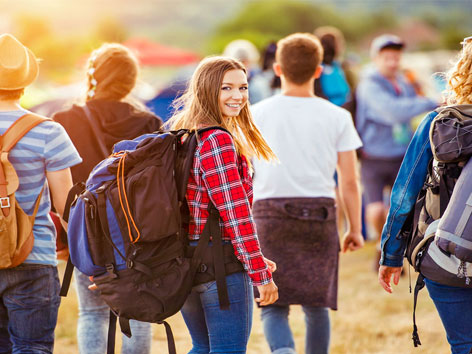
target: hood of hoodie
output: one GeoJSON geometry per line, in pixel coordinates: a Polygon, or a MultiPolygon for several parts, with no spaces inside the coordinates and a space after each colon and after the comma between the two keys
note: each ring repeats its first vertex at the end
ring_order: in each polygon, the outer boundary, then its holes
{"type": "Polygon", "coordinates": [[[93,100],[86,103],[99,126],[100,126],[105,145],[110,148],[118,141],[129,139],[133,139],[140,135],[158,130],[162,123],[160,119],[150,112],[139,110],[129,103],[123,102],[118,102],[99,100],[93,100]]]}
{"type": "Polygon", "coordinates": [[[98,144],[97,139],[102,140],[108,151],[112,152],[113,145],[122,140],[128,140],[133,139],[141,135],[159,130],[163,122],[152,113],[140,110],[128,103],[124,102],[97,100],[87,101],[86,104],[90,111],[92,117],[99,128],[99,132],[94,131],[85,113],[83,106],[73,105],[70,109],[54,114],[53,119],[62,125],[65,129],[79,153],[83,159],[83,163],[75,166],[71,169],[74,182],[86,181],[88,175],[95,165],[106,157],[97,146],[98,144]]]}

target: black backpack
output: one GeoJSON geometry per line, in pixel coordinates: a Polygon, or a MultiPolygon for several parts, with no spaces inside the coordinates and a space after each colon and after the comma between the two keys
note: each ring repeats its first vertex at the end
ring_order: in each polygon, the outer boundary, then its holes
{"type": "MultiPolygon", "coordinates": [[[[464,228],[456,239],[451,236],[459,223],[457,211],[466,209],[467,198],[472,191],[472,184],[466,183],[470,178],[470,173],[461,174],[472,154],[472,106],[467,104],[462,106],[451,106],[439,108],[430,128],[430,141],[433,157],[429,164],[427,177],[414,205],[407,218],[398,237],[405,239],[407,243],[405,256],[410,264],[419,275],[414,290],[413,329],[413,340],[415,347],[421,344],[417,330],[415,314],[418,293],[424,286],[424,277],[445,285],[472,288],[469,275],[466,270],[471,268],[472,249],[468,249],[460,246],[469,242],[466,238],[461,239],[464,228]]],[[[471,215],[464,214],[463,219],[464,227],[471,215]]],[[[471,164],[467,171],[472,169],[471,164]]]]}
{"type": "MultiPolygon", "coordinates": [[[[165,320],[180,310],[194,285],[216,279],[221,309],[230,307],[224,275],[244,270],[241,263],[236,258],[231,244],[222,244],[219,222],[221,218],[216,208],[211,205],[209,218],[196,247],[189,247],[186,228],[190,217],[185,195],[197,143],[197,133],[185,130],[171,132],[160,132],[144,135],[133,140],[120,142],[115,145],[113,154],[98,164],[90,174],[85,187],[77,184],[69,194],[69,202],[73,200],[68,217],[68,238],[70,257],[60,295],[66,296],[73,267],[77,267],[82,273],[93,277],[102,298],[111,308],[108,344],[108,353],[114,353],[114,336],[117,316],[122,332],[131,337],[129,319],[166,325],[169,353],[176,353],[172,332],[165,320]],[[207,247],[211,235],[213,247],[207,247]]],[[[198,130],[199,134],[215,127],[198,130]]]]}

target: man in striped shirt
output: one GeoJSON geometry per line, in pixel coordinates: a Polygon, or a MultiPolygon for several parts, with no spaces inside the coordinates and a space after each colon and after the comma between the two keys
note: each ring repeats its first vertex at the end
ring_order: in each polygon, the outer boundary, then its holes
{"type": "MultiPolygon", "coordinates": [[[[10,151],[9,160],[15,169],[19,179],[19,186],[15,195],[17,202],[28,215],[33,215],[35,202],[43,189],[33,228],[34,244],[31,252],[23,263],[13,268],[0,269],[0,353],[53,353],[54,333],[60,301],[55,244],[56,235],[54,226],[49,214],[51,207],[51,196],[57,212],[62,216],[68,191],[72,185],[70,167],[82,161],[65,131],[58,123],[46,120],[40,123],[30,130],[10,151]]],[[[20,107],[19,101],[26,87],[36,79],[38,72],[38,64],[34,54],[11,35],[3,33],[0,37],[0,135],[4,133],[17,119],[29,112],[20,107]]],[[[7,243],[3,245],[0,240],[0,247],[6,247],[7,243]]]]}

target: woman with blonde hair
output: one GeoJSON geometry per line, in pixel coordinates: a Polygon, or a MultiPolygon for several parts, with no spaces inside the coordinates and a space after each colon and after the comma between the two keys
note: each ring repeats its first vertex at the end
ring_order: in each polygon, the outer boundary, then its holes
{"type": "MultiPolygon", "coordinates": [[[[83,163],[74,166],[71,170],[74,183],[85,182],[94,166],[110,154],[115,143],[121,140],[132,139],[140,135],[158,130],[162,123],[158,117],[142,108],[143,106],[129,98],[129,94],[136,85],[139,69],[137,60],[130,50],[119,44],[112,43],[103,45],[92,53],[88,61],[87,76],[88,89],[84,105],[73,105],[70,109],[54,114],[53,119],[61,124],[66,130],[83,159],[83,163]]],[[[85,354],[102,354],[106,352],[109,309],[105,302],[99,297],[99,293],[88,289],[91,283],[87,276],[75,269],[75,275],[79,304],[79,315],[77,332],[79,351],[85,354]]],[[[131,320],[132,338],[123,337],[122,353],[131,354],[145,354],[150,352],[151,338],[150,324],[131,320]]]]}
{"type": "Polygon", "coordinates": [[[190,214],[188,237],[191,247],[204,233],[205,225],[216,221],[216,230],[211,231],[212,243],[208,250],[214,254],[215,264],[207,264],[209,269],[203,269],[201,273],[216,274],[216,280],[207,277],[210,281],[197,281],[182,309],[182,313],[192,338],[193,347],[190,353],[228,353],[245,353],[252,322],[253,294],[252,285],[257,286],[260,296],[256,301],[262,306],[275,302],[278,297],[277,288],[273,281],[271,272],[275,270],[275,264],[264,258],[261,252],[251,211],[252,195],[252,182],[249,169],[251,157],[275,160],[275,156],[254,124],[248,106],[248,87],[246,70],[241,62],[227,57],[208,57],[199,64],[184,95],[179,99],[176,105],[179,109],[168,123],[171,129],[189,129],[198,131],[198,142],[188,183],[186,196],[190,214]],[[225,259],[223,269],[217,261],[219,235],[222,240],[225,259]],[[217,280],[220,271],[225,272],[224,282],[217,280]],[[239,265],[231,270],[229,263],[239,265]]]}
{"type": "MultiPolygon", "coordinates": [[[[392,190],[391,204],[387,220],[382,232],[381,247],[382,251],[379,272],[379,281],[382,287],[388,292],[392,292],[391,280],[397,286],[402,271],[403,257],[406,246],[406,238],[399,236],[401,230],[409,212],[414,206],[418,195],[425,184],[432,158],[432,153],[430,141],[430,128],[433,120],[439,113],[435,111],[428,114],[420,124],[408,148],[392,190]]],[[[444,285],[425,277],[424,281],[444,325],[449,343],[453,354],[468,354],[472,348],[472,288],[444,285]]],[[[447,104],[462,112],[466,115],[472,116],[472,37],[467,37],[462,41],[463,47],[456,63],[447,74],[448,83],[446,91],[447,104]]]]}

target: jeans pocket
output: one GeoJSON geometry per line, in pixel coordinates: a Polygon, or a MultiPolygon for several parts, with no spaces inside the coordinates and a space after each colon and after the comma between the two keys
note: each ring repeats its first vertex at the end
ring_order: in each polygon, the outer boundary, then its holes
{"type": "Polygon", "coordinates": [[[15,275],[15,284],[16,284],[14,293],[5,296],[13,303],[23,308],[27,308],[43,306],[46,307],[51,306],[51,304],[60,304],[60,299],[59,294],[60,284],[56,267],[48,265],[26,265],[22,265],[22,270],[29,270],[25,272],[18,270],[15,275]]]}

